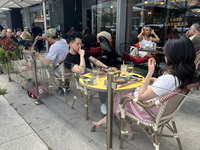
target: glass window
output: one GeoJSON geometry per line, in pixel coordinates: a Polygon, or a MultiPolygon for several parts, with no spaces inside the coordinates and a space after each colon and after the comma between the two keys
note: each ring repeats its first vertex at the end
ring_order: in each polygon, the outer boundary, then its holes
{"type": "Polygon", "coordinates": [[[126,39],[128,43],[134,44],[138,42],[137,36],[140,32],[141,30],[144,26],[148,26],[152,28],[161,40],[157,43],[159,46],[163,46],[167,40],[177,35],[184,35],[188,31],[190,26],[194,23],[199,23],[200,21],[199,17],[200,17],[199,13],[200,11],[200,3],[195,0],[147,0],[149,1],[141,0],[128,0],[127,23],[127,35],[126,39]]]}

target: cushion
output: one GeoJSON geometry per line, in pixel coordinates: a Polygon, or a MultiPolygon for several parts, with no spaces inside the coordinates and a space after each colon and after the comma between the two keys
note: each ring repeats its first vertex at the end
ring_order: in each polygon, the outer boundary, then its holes
{"type": "Polygon", "coordinates": [[[135,64],[139,64],[143,63],[148,62],[148,58],[144,58],[146,57],[142,58],[142,57],[138,56],[138,58],[134,58],[132,55],[128,54],[129,57],[131,62],[133,62],[135,64]]]}
{"type": "Polygon", "coordinates": [[[101,47],[90,47],[90,51],[89,49],[88,52],[91,56],[97,55],[100,55],[101,51],[101,47]]]}
{"type": "Polygon", "coordinates": [[[133,45],[139,49],[140,48],[139,43],[139,42],[133,45]]]}

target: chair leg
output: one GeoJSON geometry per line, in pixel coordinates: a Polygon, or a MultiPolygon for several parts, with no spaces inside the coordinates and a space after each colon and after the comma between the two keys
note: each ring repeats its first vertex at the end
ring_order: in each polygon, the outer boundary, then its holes
{"type": "Polygon", "coordinates": [[[66,92],[66,88],[63,88],[65,100],[65,103],[67,103],[67,97],[66,92]]]}
{"type": "Polygon", "coordinates": [[[121,136],[120,143],[120,149],[124,148],[123,147],[124,137],[124,119],[121,119],[121,134],[120,138],[121,136]]]}
{"type": "Polygon", "coordinates": [[[155,143],[154,144],[155,150],[159,150],[158,135],[158,131],[154,131],[155,137],[155,143]]]}
{"type": "Polygon", "coordinates": [[[76,91],[76,93],[74,97],[73,103],[72,104],[71,109],[73,109],[74,104],[76,99],[77,99],[78,92],[78,88],[76,91]]]}
{"type": "Polygon", "coordinates": [[[85,97],[85,115],[87,121],[89,117],[88,114],[88,95],[83,96],[85,97]]]}
{"type": "Polygon", "coordinates": [[[179,150],[182,150],[182,148],[180,140],[178,136],[178,132],[176,126],[175,121],[172,121],[172,123],[174,130],[174,135],[177,141],[179,148],[179,150]]]}

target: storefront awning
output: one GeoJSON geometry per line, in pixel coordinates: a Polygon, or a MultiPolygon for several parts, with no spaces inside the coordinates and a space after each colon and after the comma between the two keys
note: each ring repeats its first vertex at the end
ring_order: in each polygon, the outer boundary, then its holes
{"type": "Polygon", "coordinates": [[[23,8],[33,5],[37,4],[42,2],[42,0],[0,0],[0,8],[23,8]]]}
{"type": "Polygon", "coordinates": [[[135,7],[142,7],[140,6],[149,7],[159,7],[163,8],[167,7],[169,9],[183,9],[188,10],[192,9],[197,8],[200,6],[200,4],[199,0],[191,0],[189,1],[194,1],[196,2],[194,6],[191,2],[190,2],[186,0],[178,0],[180,1],[172,0],[167,0],[169,1],[163,0],[147,0],[149,1],[145,1],[141,3],[136,4],[135,7]],[[166,3],[167,1],[167,5],[166,7],[166,3]]]}

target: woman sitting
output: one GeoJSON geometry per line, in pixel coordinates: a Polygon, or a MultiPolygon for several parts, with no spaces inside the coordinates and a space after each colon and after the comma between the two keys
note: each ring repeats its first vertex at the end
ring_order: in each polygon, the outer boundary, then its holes
{"type": "MultiPolygon", "coordinates": [[[[155,42],[160,40],[158,36],[155,34],[154,30],[153,30],[149,27],[144,26],[141,31],[141,32],[137,37],[139,41],[139,45],[141,49],[142,48],[144,49],[147,44],[152,44],[152,42],[155,42]],[[152,38],[151,36],[152,35],[156,38],[152,38]]],[[[155,56],[151,54],[147,54],[149,53],[144,51],[139,51],[139,56],[142,57],[152,58],[155,56]]]]}
{"type": "MultiPolygon", "coordinates": [[[[140,88],[136,88],[135,91],[129,92],[119,92],[115,94],[114,101],[114,112],[118,119],[121,119],[119,104],[121,98],[125,95],[133,95],[134,97],[138,97],[138,101],[142,101],[148,103],[154,102],[173,91],[179,88],[182,89],[186,89],[187,85],[191,83],[196,82],[195,70],[195,66],[194,62],[195,58],[195,52],[194,47],[191,41],[186,37],[183,36],[172,39],[165,44],[164,49],[166,65],[160,72],[162,75],[158,78],[151,78],[154,71],[156,63],[153,57],[148,60],[148,72],[144,81],[140,88]],[[154,82],[152,86],[148,86],[150,82],[154,82]]],[[[152,118],[148,114],[145,110],[135,103],[131,102],[125,105],[125,112],[136,116],[142,120],[148,122],[153,122],[152,118]]],[[[98,127],[106,125],[106,117],[98,122],[93,122],[94,125],[98,127]]],[[[150,108],[149,109],[155,117],[156,116],[160,107],[158,106],[150,108]]],[[[129,134],[128,140],[132,137],[132,134],[129,134]]],[[[131,131],[131,128],[129,128],[128,131],[131,131]]]]}
{"type": "Polygon", "coordinates": [[[90,44],[94,42],[97,42],[97,40],[96,36],[92,34],[90,29],[91,28],[87,27],[83,30],[82,35],[83,35],[82,44],[82,48],[85,50],[89,50],[90,48],[90,44]]]}
{"type": "Polygon", "coordinates": [[[31,40],[31,34],[29,32],[25,31],[23,32],[21,32],[23,33],[19,36],[23,39],[19,41],[18,44],[19,45],[23,45],[24,47],[26,42],[31,40]]]}

